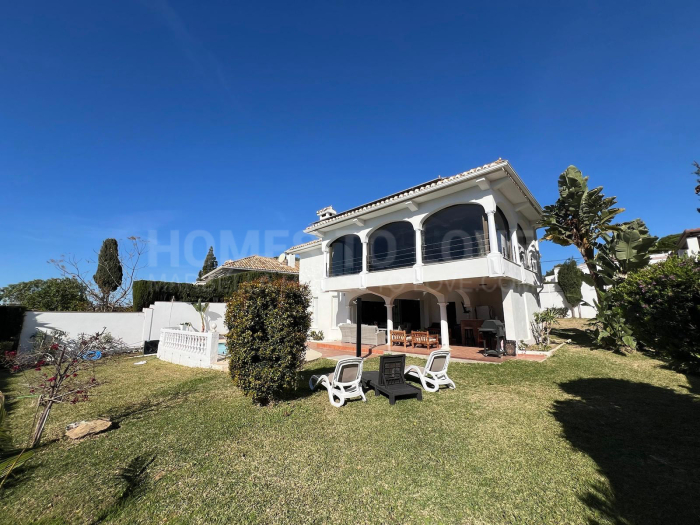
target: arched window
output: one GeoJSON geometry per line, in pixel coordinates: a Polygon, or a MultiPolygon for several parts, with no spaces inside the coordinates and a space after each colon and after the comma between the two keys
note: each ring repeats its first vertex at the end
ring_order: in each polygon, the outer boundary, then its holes
{"type": "Polygon", "coordinates": [[[501,210],[497,208],[495,216],[495,221],[497,234],[498,248],[500,253],[507,259],[512,259],[512,251],[510,239],[510,231],[508,222],[505,216],[501,210]]]}
{"type": "Polygon", "coordinates": [[[475,257],[486,255],[488,245],[484,231],[488,231],[485,213],[481,205],[474,204],[455,205],[441,210],[428,217],[423,227],[423,261],[428,263],[475,257]]]}
{"type": "Polygon", "coordinates": [[[328,276],[336,276],[352,274],[359,274],[362,270],[362,244],[358,236],[351,234],[339,238],[330,244],[330,264],[328,276]]]}
{"type": "Polygon", "coordinates": [[[409,267],[415,264],[415,233],[412,225],[404,220],[387,224],[373,232],[369,240],[369,271],[374,271],[398,268],[409,267]]]}
{"type": "Polygon", "coordinates": [[[526,256],[527,252],[527,242],[525,234],[523,230],[519,224],[517,226],[518,254],[518,262],[522,263],[526,268],[530,268],[528,257],[526,256]]]}

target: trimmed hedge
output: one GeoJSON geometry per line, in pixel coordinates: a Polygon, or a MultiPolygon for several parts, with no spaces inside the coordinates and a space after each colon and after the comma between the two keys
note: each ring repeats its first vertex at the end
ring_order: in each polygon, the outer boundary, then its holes
{"type": "Polygon", "coordinates": [[[219,278],[204,285],[196,285],[189,283],[138,280],[134,282],[132,291],[133,295],[133,309],[138,312],[157,301],[171,301],[196,302],[200,299],[204,302],[227,302],[238,289],[241,283],[248,282],[264,277],[289,281],[298,281],[298,276],[294,274],[282,274],[267,272],[250,271],[219,278]]]}
{"type": "Polygon", "coordinates": [[[19,343],[20,334],[22,329],[26,308],[22,306],[12,305],[0,305],[0,342],[12,342],[12,350],[16,350],[19,343]]]}

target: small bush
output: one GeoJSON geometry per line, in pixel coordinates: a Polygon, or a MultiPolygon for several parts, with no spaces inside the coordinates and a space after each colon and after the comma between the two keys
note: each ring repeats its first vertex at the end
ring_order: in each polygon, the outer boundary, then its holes
{"type": "Polygon", "coordinates": [[[320,331],[311,330],[309,333],[309,339],[313,340],[314,341],[321,341],[324,339],[324,335],[323,331],[319,330],[320,331]]]}
{"type": "Polygon", "coordinates": [[[229,370],[234,383],[247,395],[252,396],[254,402],[265,405],[277,398],[284,389],[295,387],[299,370],[304,362],[307,335],[310,327],[310,292],[307,286],[293,281],[268,278],[242,284],[227,305],[225,322],[228,327],[227,346],[230,355],[229,370]]]}
{"type": "Polygon", "coordinates": [[[620,308],[629,327],[640,344],[647,348],[683,362],[682,368],[700,372],[700,281],[700,260],[691,258],[673,256],[661,263],[652,265],[631,274],[610,292],[612,302],[620,308]]]}

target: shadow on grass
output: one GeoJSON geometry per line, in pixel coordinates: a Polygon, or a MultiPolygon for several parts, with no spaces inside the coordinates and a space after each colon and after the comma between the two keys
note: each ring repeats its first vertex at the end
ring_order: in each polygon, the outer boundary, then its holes
{"type": "MultiPolygon", "coordinates": [[[[309,387],[309,380],[314,375],[322,375],[334,372],[335,367],[321,367],[323,368],[304,369],[300,372],[296,388],[284,391],[279,400],[288,401],[297,400],[309,397],[318,391],[319,389],[312,391],[309,387]]],[[[321,390],[325,390],[322,386],[321,390]]]]}
{"type": "Polygon", "coordinates": [[[597,345],[595,339],[585,330],[580,328],[556,326],[552,328],[551,333],[552,338],[559,340],[566,340],[570,339],[574,345],[595,348],[597,345]]]}
{"type": "Polygon", "coordinates": [[[146,491],[148,479],[148,468],[156,458],[156,454],[145,454],[137,456],[130,461],[128,465],[120,470],[117,477],[125,485],[122,493],[112,505],[103,511],[93,523],[95,524],[101,523],[108,519],[112,519],[118,516],[126,506],[146,491]]]}
{"type": "MultiPolygon", "coordinates": [[[[601,473],[609,479],[609,488],[605,485],[594,485],[581,499],[602,519],[616,524],[641,523],[700,523],[700,402],[692,396],[643,383],[637,383],[624,380],[596,378],[571,381],[560,385],[565,392],[578,398],[556,402],[553,413],[562,426],[565,437],[573,446],[590,456],[597,464],[601,473]]],[[[590,523],[599,523],[594,518],[590,523]]]]}
{"type": "Polygon", "coordinates": [[[187,399],[188,395],[192,394],[198,389],[214,381],[217,378],[211,376],[193,379],[177,384],[173,387],[161,390],[152,394],[153,399],[147,399],[124,406],[115,407],[104,414],[112,420],[118,427],[124,420],[141,416],[154,412],[164,406],[172,405],[187,399]]]}

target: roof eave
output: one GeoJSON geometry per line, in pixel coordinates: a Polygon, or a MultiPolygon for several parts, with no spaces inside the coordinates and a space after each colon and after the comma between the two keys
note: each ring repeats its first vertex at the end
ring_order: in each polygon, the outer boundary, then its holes
{"type": "Polygon", "coordinates": [[[286,250],[285,253],[292,254],[297,254],[317,249],[321,247],[321,238],[316,241],[311,241],[311,244],[307,244],[297,247],[292,247],[286,250]]]}
{"type": "Polygon", "coordinates": [[[304,230],[305,233],[311,234],[327,226],[340,224],[348,220],[404,202],[414,199],[418,196],[427,195],[451,186],[460,184],[497,171],[503,169],[508,173],[538,214],[542,215],[543,209],[539,203],[507,160],[502,160],[477,170],[465,177],[439,184],[410,193],[413,187],[398,193],[408,193],[407,194],[367,208],[368,205],[361,206],[354,210],[339,214],[337,221],[333,218],[318,222],[311,225],[304,230]]]}

